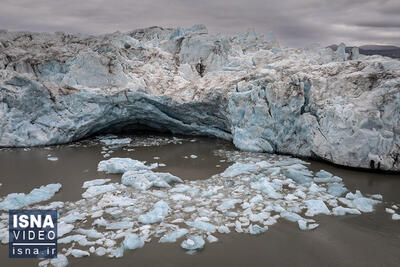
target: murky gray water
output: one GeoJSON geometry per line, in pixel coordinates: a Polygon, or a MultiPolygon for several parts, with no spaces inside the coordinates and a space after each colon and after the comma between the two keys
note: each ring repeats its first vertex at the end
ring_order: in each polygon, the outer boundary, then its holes
{"type": "MultiPolygon", "coordinates": [[[[310,169],[316,171],[323,169],[343,178],[345,185],[351,190],[360,189],[363,193],[382,194],[385,202],[377,206],[375,212],[356,216],[317,216],[321,226],[312,231],[300,231],[296,224],[284,221],[271,227],[268,231],[260,236],[233,233],[226,235],[215,235],[220,239],[218,243],[208,244],[204,250],[194,255],[188,255],[179,247],[180,242],[172,244],[158,244],[155,240],[136,251],[126,251],[123,258],[117,259],[95,256],[77,259],[69,257],[70,266],[231,266],[400,266],[400,222],[391,220],[390,215],[384,212],[384,207],[392,203],[400,203],[400,175],[372,173],[339,168],[323,163],[311,161],[310,169]]],[[[114,182],[119,182],[121,175],[110,175],[97,171],[97,163],[103,159],[102,145],[88,145],[84,142],[78,146],[58,146],[47,148],[33,148],[28,151],[21,149],[12,149],[0,150],[0,183],[4,183],[0,190],[1,196],[14,192],[28,192],[36,187],[51,183],[60,182],[63,186],[61,191],[51,200],[67,201],[80,199],[83,191],[81,187],[84,181],[100,178],[112,178],[114,182]],[[48,155],[58,157],[58,161],[48,161],[48,155]]],[[[204,179],[222,171],[230,165],[225,159],[214,155],[213,150],[223,148],[233,149],[232,145],[224,141],[206,138],[184,138],[181,143],[144,147],[135,147],[134,151],[116,150],[110,157],[128,157],[140,160],[145,160],[149,163],[158,162],[167,165],[156,170],[171,173],[184,179],[204,179]],[[197,155],[195,159],[189,157],[193,154],[197,155]]],[[[8,245],[0,245],[1,266],[35,266],[39,262],[35,259],[8,259],[8,245]]]]}

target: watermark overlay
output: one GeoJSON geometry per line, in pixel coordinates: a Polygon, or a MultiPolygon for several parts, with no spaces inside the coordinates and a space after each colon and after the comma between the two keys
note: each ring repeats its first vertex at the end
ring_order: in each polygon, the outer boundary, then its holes
{"type": "Polygon", "coordinates": [[[9,258],[53,258],[57,257],[57,210],[9,210],[9,258]]]}

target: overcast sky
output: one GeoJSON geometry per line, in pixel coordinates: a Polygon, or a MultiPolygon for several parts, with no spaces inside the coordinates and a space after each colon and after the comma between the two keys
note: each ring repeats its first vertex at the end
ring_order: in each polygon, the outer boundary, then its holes
{"type": "Polygon", "coordinates": [[[390,44],[400,46],[400,0],[243,0],[140,0],[0,0],[0,28],[11,30],[23,30],[52,32],[57,31],[89,33],[97,34],[118,31],[127,31],[138,28],[151,26],[186,27],[196,24],[205,24],[210,32],[237,33],[244,32],[249,28],[255,28],[256,32],[261,33],[274,32],[281,44],[288,46],[301,47],[314,42],[318,42],[325,45],[344,42],[348,45],[377,44],[390,44]]]}

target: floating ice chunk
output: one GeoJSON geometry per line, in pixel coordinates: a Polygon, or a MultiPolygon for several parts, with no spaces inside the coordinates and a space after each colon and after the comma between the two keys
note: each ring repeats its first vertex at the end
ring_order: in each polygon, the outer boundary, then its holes
{"type": "Polygon", "coordinates": [[[181,243],[181,247],[187,250],[199,250],[204,248],[205,242],[201,235],[191,235],[185,240],[181,243]]]}
{"type": "Polygon", "coordinates": [[[271,168],[270,167],[273,165],[267,161],[260,161],[255,164],[259,167],[260,170],[271,168]]]}
{"type": "Polygon", "coordinates": [[[383,200],[383,196],[379,194],[375,194],[370,196],[372,198],[380,201],[383,200]]]}
{"type": "Polygon", "coordinates": [[[62,254],[58,253],[58,254],[56,258],[50,259],[50,264],[56,267],[64,267],[68,265],[68,260],[66,256],[62,254]]]}
{"type": "Polygon", "coordinates": [[[342,216],[346,214],[354,214],[358,215],[362,213],[357,209],[350,208],[346,208],[341,206],[340,206],[333,208],[333,214],[336,216],[342,216]]]}
{"type": "Polygon", "coordinates": [[[390,214],[394,214],[395,212],[395,210],[388,208],[386,208],[385,211],[390,214]]]}
{"type": "Polygon", "coordinates": [[[192,198],[183,194],[178,193],[178,194],[171,195],[171,197],[170,198],[175,201],[188,201],[192,199],[192,198]]]}
{"type": "Polygon", "coordinates": [[[184,193],[189,191],[192,190],[192,187],[188,185],[184,184],[179,184],[177,185],[173,188],[169,190],[169,192],[174,193],[184,193]]]}
{"type": "Polygon", "coordinates": [[[274,186],[273,184],[269,182],[265,179],[260,179],[259,181],[250,183],[250,187],[253,189],[258,190],[262,192],[270,198],[276,199],[280,199],[283,198],[282,194],[279,193],[275,191],[274,186]]]}
{"type": "Polygon", "coordinates": [[[136,171],[128,171],[124,173],[121,179],[121,183],[125,185],[129,185],[139,190],[146,190],[152,187],[153,186],[153,182],[149,181],[144,175],[136,171]]]}
{"type": "Polygon", "coordinates": [[[77,221],[84,220],[86,216],[86,215],[81,213],[77,211],[73,211],[69,213],[67,213],[69,214],[60,218],[60,221],[64,223],[73,223],[77,221]]]}
{"type": "Polygon", "coordinates": [[[220,211],[224,212],[230,209],[233,209],[237,203],[241,203],[241,200],[237,199],[227,199],[229,200],[224,200],[216,209],[220,211]]]}
{"type": "Polygon", "coordinates": [[[355,194],[351,192],[350,192],[346,194],[346,199],[352,200],[363,197],[363,196],[359,190],[358,191],[357,189],[355,194]]]}
{"type": "Polygon", "coordinates": [[[136,234],[128,234],[125,238],[122,244],[124,249],[135,250],[133,249],[142,248],[144,245],[144,241],[136,234]]]}
{"type": "Polygon", "coordinates": [[[189,156],[193,159],[195,159],[199,156],[193,154],[189,156]]]}
{"type": "Polygon", "coordinates": [[[258,170],[259,168],[258,166],[252,163],[242,163],[236,162],[238,163],[235,163],[229,167],[222,173],[220,175],[225,178],[231,178],[236,176],[245,174],[249,174],[258,170]]]}
{"type": "Polygon", "coordinates": [[[253,235],[258,235],[263,233],[267,231],[268,229],[268,227],[267,226],[261,227],[258,225],[250,225],[249,228],[249,233],[253,235]]]}
{"type": "Polygon", "coordinates": [[[106,226],[110,223],[107,221],[102,217],[97,219],[93,222],[93,224],[91,225],[103,226],[105,227],[106,226]]]}
{"type": "Polygon", "coordinates": [[[218,232],[221,233],[230,233],[230,231],[228,227],[226,226],[219,226],[218,228],[218,232]]]}
{"type": "Polygon", "coordinates": [[[103,238],[104,236],[103,234],[94,229],[83,229],[81,228],[75,231],[78,233],[83,234],[90,238],[97,239],[103,238]]]}
{"type": "Polygon", "coordinates": [[[318,227],[320,225],[316,223],[314,223],[306,224],[309,223],[305,220],[298,220],[298,224],[299,228],[300,229],[304,231],[305,230],[312,230],[318,227]]]}
{"type": "Polygon", "coordinates": [[[159,241],[161,243],[170,243],[178,241],[176,240],[180,238],[181,238],[186,235],[189,231],[186,229],[177,229],[177,230],[170,232],[164,235],[159,241]]]}
{"type": "Polygon", "coordinates": [[[312,172],[306,169],[305,168],[304,166],[299,164],[294,164],[296,165],[288,166],[287,169],[283,171],[284,175],[296,182],[300,184],[312,183],[313,179],[309,177],[312,175],[312,172]]]}
{"type": "Polygon", "coordinates": [[[190,221],[185,223],[189,226],[203,231],[212,233],[216,231],[216,226],[210,223],[197,220],[197,221],[192,222],[190,221]]]}
{"type": "Polygon", "coordinates": [[[89,242],[86,237],[86,236],[78,234],[74,235],[72,235],[64,237],[60,239],[58,239],[58,243],[63,244],[67,244],[73,242],[77,242],[79,245],[84,246],[88,246],[93,245],[96,243],[94,242],[89,242]]]}
{"type": "Polygon", "coordinates": [[[94,179],[96,180],[85,181],[83,184],[82,188],[86,188],[85,189],[92,186],[98,185],[102,185],[112,180],[110,179],[94,179]]]}
{"type": "Polygon", "coordinates": [[[73,256],[77,258],[88,256],[90,256],[90,253],[89,252],[78,249],[72,249],[71,254],[73,256]]]}
{"type": "Polygon", "coordinates": [[[342,184],[334,183],[335,184],[329,184],[327,192],[332,195],[338,197],[342,196],[344,193],[348,191],[346,187],[342,184]]]}
{"type": "Polygon", "coordinates": [[[108,146],[115,145],[126,145],[130,143],[131,143],[132,139],[130,138],[123,138],[119,139],[100,139],[101,142],[108,146]]]}
{"type": "Polygon", "coordinates": [[[111,194],[105,194],[98,202],[98,206],[102,208],[107,207],[112,207],[116,206],[121,207],[131,206],[135,204],[137,201],[137,200],[127,197],[122,196],[118,196],[111,194]]]}
{"type": "Polygon", "coordinates": [[[373,210],[374,205],[378,203],[378,202],[379,201],[364,197],[360,197],[358,198],[353,200],[353,206],[357,209],[363,212],[372,212],[373,210]]]}
{"type": "Polygon", "coordinates": [[[57,161],[58,159],[58,157],[48,157],[47,160],[52,161],[57,161]]]}
{"type": "Polygon", "coordinates": [[[400,208],[396,205],[394,203],[391,207],[396,210],[400,208]]]}
{"type": "Polygon", "coordinates": [[[279,174],[281,170],[281,168],[279,167],[272,167],[263,172],[266,173],[267,175],[274,176],[275,176],[279,174]]]}
{"type": "Polygon", "coordinates": [[[306,204],[308,209],[306,213],[306,216],[310,216],[311,217],[315,215],[322,214],[330,215],[330,211],[322,200],[314,199],[316,200],[306,200],[305,203],[306,204]]]}
{"type": "Polygon", "coordinates": [[[319,177],[315,177],[314,180],[315,183],[340,183],[342,182],[342,178],[341,178],[337,176],[332,176],[334,177],[325,177],[323,178],[319,177]]]}
{"type": "Polygon", "coordinates": [[[66,256],[62,254],[58,253],[57,257],[55,258],[49,259],[39,262],[39,264],[38,264],[40,267],[45,266],[52,265],[50,266],[60,267],[64,267],[68,265],[68,260],[66,256]]]}
{"type": "Polygon", "coordinates": [[[101,256],[105,255],[107,251],[104,247],[98,247],[97,249],[96,247],[95,253],[96,255],[101,256]]]}
{"type": "Polygon", "coordinates": [[[250,214],[249,219],[250,221],[255,222],[260,222],[260,223],[269,218],[270,214],[269,212],[260,212],[262,213],[254,214],[250,214]]]}
{"type": "Polygon", "coordinates": [[[317,176],[315,177],[322,178],[329,178],[333,176],[334,175],[324,170],[321,170],[315,174],[317,176]]]}
{"type": "Polygon", "coordinates": [[[69,233],[74,229],[74,225],[73,224],[69,224],[61,222],[57,226],[57,236],[60,237],[64,236],[65,234],[69,233]]]}
{"type": "Polygon", "coordinates": [[[254,197],[250,199],[250,202],[253,203],[259,203],[263,201],[263,197],[259,194],[254,197]]]}
{"type": "Polygon", "coordinates": [[[304,218],[298,214],[293,212],[284,211],[282,212],[281,213],[281,217],[289,221],[294,222],[298,222],[300,220],[304,220],[304,218]]]}
{"type": "Polygon", "coordinates": [[[129,158],[111,158],[107,160],[100,161],[98,165],[98,171],[102,171],[115,174],[124,173],[131,170],[135,171],[144,170],[148,170],[157,167],[156,165],[152,166],[146,166],[143,162],[129,158]]]}
{"type": "Polygon", "coordinates": [[[55,193],[59,191],[62,185],[58,183],[56,184],[50,184],[33,189],[30,193],[26,194],[22,193],[13,193],[6,196],[3,201],[0,202],[0,210],[20,209],[27,206],[51,199],[55,193]]]}
{"type": "Polygon", "coordinates": [[[164,219],[168,214],[170,210],[170,208],[166,202],[162,200],[160,200],[154,205],[152,210],[145,214],[140,215],[138,219],[140,220],[138,221],[144,224],[148,224],[157,223],[163,221],[164,219]]]}
{"type": "Polygon", "coordinates": [[[400,214],[395,213],[393,214],[392,215],[392,220],[400,220],[400,214]]]}
{"type": "Polygon", "coordinates": [[[213,243],[218,241],[218,238],[210,234],[210,235],[207,236],[207,239],[209,243],[213,243]]]}
{"type": "Polygon", "coordinates": [[[243,232],[242,225],[239,221],[235,221],[235,231],[239,233],[242,233],[243,232]]]}
{"type": "Polygon", "coordinates": [[[129,229],[133,227],[134,223],[131,221],[118,221],[120,222],[115,222],[109,223],[106,225],[106,229],[112,230],[121,229],[129,229]]]}
{"type": "Polygon", "coordinates": [[[87,189],[82,195],[82,197],[87,198],[91,198],[104,193],[115,190],[116,188],[115,184],[109,184],[105,185],[97,185],[89,187],[87,189]]]}
{"type": "Polygon", "coordinates": [[[161,188],[168,188],[170,187],[169,183],[184,182],[180,178],[173,175],[169,173],[162,173],[154,172],[150,170],[143,170],[139,171],[128,171],[124,173],[121,179],[122,184],[126,185],[130,185],[134,187],[139,190],[146,190],[154,186],[161,188]]]}
{"type": "Polygon", "coordinates": [[[316,193],[318,192],[322,192],[326,191],[326,189],[322,187],[320,187],[314,183],[313,182],[309,188],[309,191],[312,192],[316,193]]]}

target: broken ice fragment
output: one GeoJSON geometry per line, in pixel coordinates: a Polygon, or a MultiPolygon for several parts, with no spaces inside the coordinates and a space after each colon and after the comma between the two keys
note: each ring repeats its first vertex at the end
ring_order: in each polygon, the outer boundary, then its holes
{"type": "Polygon", "coordinates": [[[189,226],[203,231],[212,233],[216,231],[216,226],[210,223],[201,221],[198,220],[198,221],[191,222],[191,221],[185,223],[189,226]]]}
{"type": "Polygon", "coordinates": [[[304,230],[302,231],[307,230],[312,230],[318,227],[320,225],[316,223],[311,223],[307,225],[308,222],[305,220],[299,220],[298,223],[299,229],[304,230]]]}
{"type": "Polygon", "coordinates": [[[82,188],[86,188],[97,185],[102,185],[112,180],[110,179],[94,179],[96,180],[85,181],[82,187],[82,188]]]}
{"type": "Polygon", "coordinates": [[[323,201],[321,200],[315,199],[317,200],[306,200],[305,203],[306,204],[308,209],[306,213],[306,216],[310,216],[311,217],[315,215],[322,214],[330,215],[330,211],[329,210],[323,201]]]}
{"type": "Polygon", "coordinates": [[[51,199],[55,193],[59,191],[62,185],[58,183],[56,184],[50,184],[33,189],[30,193],[26,194],[22,193],[12,193],[6,196],[3,201],[0,202],[0,210],[20,209],[24,207],[44,201],[51,199]]]}
{"type": "Polygon", "coordinates": [[[116,188],[115,184],[108,184],[106,185],[98,185],[90,186],[82,195],[82,197],[87,198],[91,198],[104,193],[115,190],[116,188]]]}
{"type": "Polygon", "coordinates": [[[267,226],[263,227],[261,227],[258,225],[250,225],[249,228],[249,233],[253,235],[258,235],[267,231],[268,229],[268,227],[267,226]]]}
{"type": "Polygon", "coordinates": [[[180,238],[181,238],[186,235],[189,231],[186,229],[177,229],[177,230],[170,232],[164,235],[159,241],[161,243],[170,243],[178,241],[176,240],[180,238]]]}
{"type": "Polygon", "coordinates": [[[225,178],[231,178],[240,175],[244,174],[248,174],[254,172],[258,170],[258,166],[252,163],[237,163],[239,162],[235,163],[229,167],[222,173],[220,175],[225,178]]]}
{"type": "Polygon", "coordinates": [[[121,174],[126,172],[127,171],[131,170],[135,171],[144,170],[148,170],[156,167],[156,165],[154,166],[146,166],[143,162],[129,158],[111,158],[107,160],[100,161],[98,165],[98,171],[102,171],[113,174],[121,174]]]}
{"type": "Polygon", "coordinates": [[[90,256],[90,253],[89,252],[77,249],[72,249],[71,254],[73,256],[78,258],[88,256],[90,256]]]}
{"type": "Polygon", "coordinates": [[[357,209],[350,208],[346,208],[341,206],[339,206],[334,208],[333,209],[332,211],[335,216],[341,216],[347,214],[354,214],[358,215],[362,213],[357,209]]]}
{"type": "Polygon", "coordinates": [[[122,138],[120,139],[100,139],[101,142],[108,146],[115,145],[124,145],[128,144],[133,140],[130,138],[122,138]]]}
{"type": "Polygon", "coordinates": [[[166,202],[162,200],[161,200],[154,204],[153,209],[145,214],[140,215],[138,219],[140,220],[138,221],[144,224],[148,224],[157,223],[163,221],[164,219],[168,214],[170,210],[170,208],[166,202]]]}
{"type": "Polygon", "coordinates": [[[202,249],[204,248],[205,242],[202,236],[197,235],[194,235],[190,236],[185,240],[181,243],[181,247],[187,250],[197,250],[202,249]]]}
{"type": "Polygon", "coordinates": [[[213,243],[218,241],[218,238],[210,234],[210,235],[207,236],[207,240],[209,243],[213,243]]]}
{"type": "Polygon", "coordinates": [[[144,241],[136,234],[128,234],[125,238],[122,244],[124,249],[134,250],[135,249],[140,248],[144,246],[144,241]]]}

